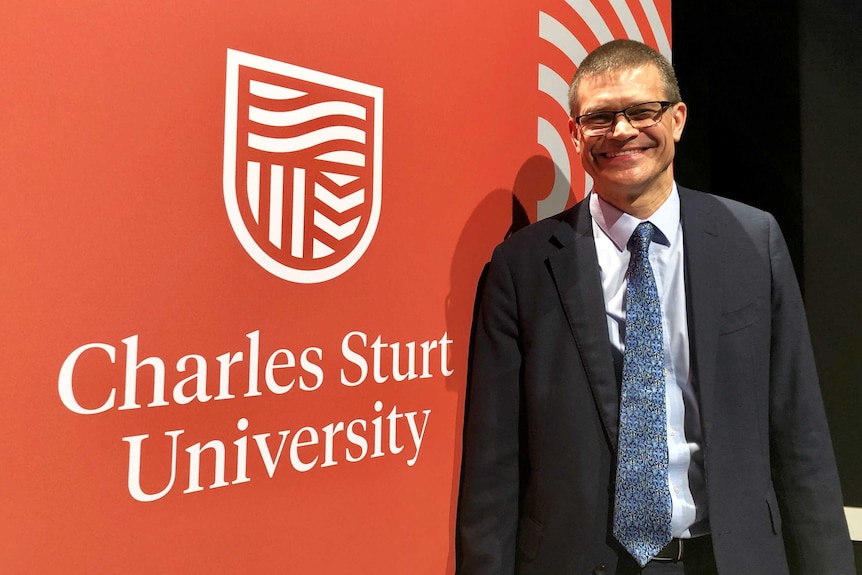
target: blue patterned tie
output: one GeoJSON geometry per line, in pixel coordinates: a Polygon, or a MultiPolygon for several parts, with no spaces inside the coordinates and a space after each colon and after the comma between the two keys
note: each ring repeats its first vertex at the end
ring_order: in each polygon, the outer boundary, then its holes
{"type": "Polygon", "coordinates": [[[665,387],[663,363],[663,343],[660,302],[648,254],[654,231],[652,223],[643,222],[636,228],[629,241],[630,258],[626,299],[625,346],[621,394],[618,453],[613,530],[614,536],[643,567],[671,540],[671,504],[668,483],[668,459],[666,427],[665,387]]]}

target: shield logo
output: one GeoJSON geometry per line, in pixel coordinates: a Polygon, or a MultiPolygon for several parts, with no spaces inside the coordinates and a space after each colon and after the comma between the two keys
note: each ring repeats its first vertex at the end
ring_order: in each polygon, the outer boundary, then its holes
{"type": "Polygon", "coordinates": [[[381,206],[382,122],[383,88],[235,50],[228,50],[227,61],[223,184],[226,209],[233,230],[244,249],[260,266],[277,277],[296,283],[310,284],[328,281],[349,270],[366,251],[377,228],[381,206]]]}

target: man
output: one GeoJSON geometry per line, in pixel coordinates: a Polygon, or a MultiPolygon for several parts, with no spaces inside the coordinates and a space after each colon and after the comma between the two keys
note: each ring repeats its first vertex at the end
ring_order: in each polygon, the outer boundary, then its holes
{"type": "Polygon", "coordinates": [[[573,143],[595,185],[590,195],[571,210],[523,229],[494,250],[475,323],[457,531],[457,571],[460,575],[678,573],[741,575],[855,574],[838,480],[798,286],[782,235],[771,215],[732,201],[678,187],[673,180],[674,145],[681,137],[687,114],[671,65],[660,54],[638,42],[619,40],[600,46],[581,63],[569,92],[573,143]]]}

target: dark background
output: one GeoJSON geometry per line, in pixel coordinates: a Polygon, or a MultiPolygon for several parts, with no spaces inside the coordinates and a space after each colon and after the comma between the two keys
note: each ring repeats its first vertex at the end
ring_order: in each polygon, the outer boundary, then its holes
{"type": "MultiPolygon", "coordinates": [[[[757,3],[723,0],[707,3],[679,0],[672,2],[674,63],[689,115],[684,137],[677,149],[675,175],[680,184],[740,200],[772,212],[782,226],[802,285],[847,507],[862,507],[862,426],[858,423],[862,410],[862,389],[857,381],[862,369],[860,285],[862,279],[857,253],[862,241],[862,96],[862,3],[858,0],[763,0],[757,3]]],[[[854,542],[858,570],[862,573],[862,542],[854,542]]]]}

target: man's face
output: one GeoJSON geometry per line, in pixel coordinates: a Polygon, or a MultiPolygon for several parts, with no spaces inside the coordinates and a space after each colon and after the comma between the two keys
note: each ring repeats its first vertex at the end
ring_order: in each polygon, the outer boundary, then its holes
{"type": "MultiPolygon", "coordinates": [[[[592,176],[596,191],[603,199],[625,211],[624,206],[640,203],[662,202],[672,188],[674,145],[681,137],[686,117],[686,105],[680,102],[666,110],[657,125],[639,130],[632,127],[623,114],[619,114],[607,135],[585,136],[572,119],[569,125],[575,146],[586,172],[592,176]]],[[[580,81],[577,98],[577,115],[599,111],[616,111],[635,104],[666,99],[658,69],[651,65],[585,78],[580,81]]]]}

